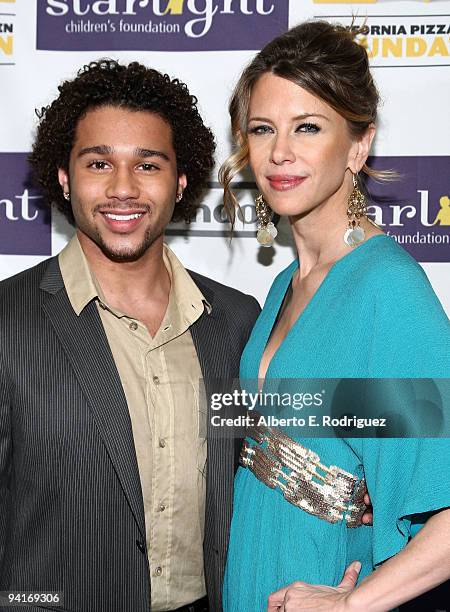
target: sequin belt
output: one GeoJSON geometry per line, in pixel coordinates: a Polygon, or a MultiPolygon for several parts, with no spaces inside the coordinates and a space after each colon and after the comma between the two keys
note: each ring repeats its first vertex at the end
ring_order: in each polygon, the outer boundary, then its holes
{"type": "MultiPolygon", "coordinates": [[[[359,527],[362,523],[362,516],[366,508],[363,499],[365,491],[365,481],[336,466],[326,466],[320,462],[319,455],[291,438],[274,427],[254,426],[247,428],[247,436],[255,441],[258,445],[251,445],[245,440],[240,455],[240,464],[251,470],[258,479],[272,489],[279,489],[288,502],[315,516],[332,523],[345,520],[347,527],[359,527]]],[[[252,410],[253,422],[258,422],[260,415],[252,410]]]]}

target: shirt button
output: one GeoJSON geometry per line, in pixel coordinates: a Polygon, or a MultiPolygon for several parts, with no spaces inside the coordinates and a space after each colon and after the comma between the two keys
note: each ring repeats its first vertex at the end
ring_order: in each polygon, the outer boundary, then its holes
{"type": "Polygon", "coordinates": [[[166,508],[165,504],[163,503],[162,502],[159,506],[159,510],[160,512],[164,512],[166,508]]]}
{"type": "Polygon", "coordinates": [[[159,385],[160,381],[159,377],[155,375],[154,377],[153,375],[153,381],[155,385],[159,385]]]}
{"type": "Polygon", "coordinates": [[[165,448],[166,444],[166,442],[164,438],[160,438],[159,441],[159,445],[161,448],[165,448]]]}
{"type": "Polygon", "coordinates": [[[129,325],[129,329],[133,331],[137,330],[138,328],[138,324],[134,321],[132,321],[129,325]]]}
{"type": "Polygon", "coordinates": [[[154,576],[161,576],[163,571],[161,566],[159,566],[155,568],[154,572],[154,576]]]}

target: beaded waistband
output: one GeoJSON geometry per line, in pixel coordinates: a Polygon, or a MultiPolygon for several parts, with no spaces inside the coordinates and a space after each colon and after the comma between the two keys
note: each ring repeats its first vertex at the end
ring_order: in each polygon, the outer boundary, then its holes
{"type": "MultiPolygon", "coordinates": [[[[366,508],[363,499],[365,491],[365,481],[336,466],[326,466],[320,462],[319,455],[291,438],[276,428],[263,426],[254,426],[247,429],[247,436],[255,441],[258,445],[251,445],[245,440],[240,455],[241,465],[251,470],[258,479],[272,489],[279,489],[287,501],[311,514],[329,522],[334,523],[345,520],[347,527],[359,527],[362,523],[362,516],[366,508]]],[[[258,413],[251,411],[257,422],[258,413]]]]}

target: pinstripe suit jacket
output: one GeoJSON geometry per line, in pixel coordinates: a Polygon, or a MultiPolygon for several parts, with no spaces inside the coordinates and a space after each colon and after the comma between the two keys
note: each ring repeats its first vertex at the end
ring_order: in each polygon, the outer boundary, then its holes
{"type": "MultiPolygon", "coordinates": [[[[150,582],[146,548],[143,502],[128,408],[117,370],[94,302],[89,303],[78,318],[70,305],[56,257],[0,283],[0,590],[18,589],[22,591],[64,591],[63,610],[86,612],[148,612],[150,608],[150,582]]],[[[205,312],[190,329],[205,379],[237,377],[241,353],[259,309],[255,299],[193,273],[192,277],[212,307],[210,316],[205,312]]],[[[221,589],[232,509],[232,489],[238,446],[234,440],[221,440],[213,437],[208,442],[206,510],[204,549],[206,582],[211,608],[214,612],[221,610],[221,589]]],[[[37,611],[36,606],[20,609],[37,611]]]]}

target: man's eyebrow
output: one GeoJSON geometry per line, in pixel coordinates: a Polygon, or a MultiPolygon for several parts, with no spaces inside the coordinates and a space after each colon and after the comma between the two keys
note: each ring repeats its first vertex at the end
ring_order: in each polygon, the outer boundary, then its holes
{"type": "MultiPolygon", "coordinates": [[[[114,152],[114,148],[107,145],[95,145],[97,146],[86,147],[80,150],[77,157],[81,157],[85,155],[92,154],[101,155],[99,156],[108,155],[112,155],[114,152]]],[[[158,157],[163,159],[167,161],[171,161],[169,157],[165,152],[161,151],[138,147],[132,152],[135,157],[143,158],[158,157]]]]}
{"type": "Polygon", "coordinates": [[[96,146],[86,147],[80,150],[78,153],[77,157],[81,157],[85,155],[94,153],[98,155],[109,155],[113,153],[113,148],[109,146],[105,145],[98,145],[96,146]]]}
{"type": "Polygon", "coordinates": [[[149,157],[159,157],[167,161],[171,161],[169,157],[165,152],[156,150],[141,148],[136,148],[134,152],[134,155],[138,157],[148,158],[149,157]]]}

